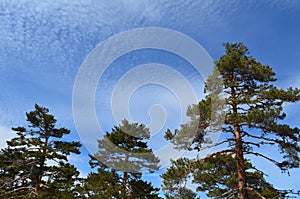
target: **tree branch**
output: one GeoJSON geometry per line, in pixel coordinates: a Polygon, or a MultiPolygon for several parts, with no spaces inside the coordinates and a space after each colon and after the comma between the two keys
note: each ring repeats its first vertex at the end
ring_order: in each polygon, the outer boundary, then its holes
{"type": "Polygon", "coordinates": [[[203,159],[205,161],[206,161],[215,156],[226,153],[232,153],[230,154],[236,153],[236,151],[232,149],[227,149],[229,150],[222,150],[214,153],[210,155],[203,159]]]}
{"type": "Polygon", "coordinates": [[[18,187],[20,188],[16,188],[10,191],[6,192],[5,193],[0,195],[0,197],[2,197],[8,194],[21,190],[25,189],[29,189],[29,187],[18,187]]]}
{"type": "Polygon", "coordinates": [[[265,140],[269,142],[273,142],[274,144],[277,143],[276,140],[269,138],[264,137],[262,136],[258,136],[252,135],[248,133],[247,133],[244,131],[243,130],[243,134],[249,137],[257,139],[261,139],[265,140]]]}
{"type": "Polygon", "coordinates": [[[279,162],[276,161],[266,156],[259,153],[247,151],[246,150],[245,154],[251,154],[257,156],[259,156],[268,160],[273,163],[277,165],[279,162]]]}
{"type": "Polygon", "coordinates": [[[234,140],[235,139],[227,139],[223,141],[215,144],[212,144],[208,146],[202,147],[201,150],[212,148],[223,144],[234,140]]]}
{"type": "Polygon", "coordinates": [[[262,199],[267,199],[263,196],[258,192],[254,189],[250,187],[246,187],[247,190],[251,191],[256,194],[256,195],[262,199]]]}

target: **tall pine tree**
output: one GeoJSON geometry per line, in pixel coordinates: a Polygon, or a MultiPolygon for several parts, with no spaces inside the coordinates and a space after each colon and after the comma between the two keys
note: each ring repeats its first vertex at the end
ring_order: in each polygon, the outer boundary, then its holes
{"type": "MultiPolygon", "coordinates": [[[[191,118],[191,122],[181,126],[181,128],[173,133],[169,130],[165,136],[180,149],[201,150],[204,148],[218,146],[223,148],[223,150],[219,150],[200,160],[195,160],[196,166],[191,168],[199,170],[193,174],[194,183],[199,183],[198,189],[204,191],[202,187],[206,187],[211,194],[214,195],[211,191],[226,193],[241,199],[253,197],[253,194],[260,198],[264,198],[264,191],[259,187],[258,183],[266,184],[263,178],[264,173],[260,171],[257,173],[253,172],[253,166],[249,166],[251,158],[251,156],[257,156],[273,163],[283,171],[293,168],[299,167],[299,153],[300,149],[299,145],[300,137],[298,128],[287,125],[282,122],[286,116],[283,110],[283,104],[287,102],[297,102],[300,98],[300,91],[297,89],[289,88],[285,90],[277,88],[274,84],[276,80],[274,71],[267,65],[263,65],[254,58],[250,56],[247,47],[240,43],[225,43],[226,53],[215,64],[215,68],[212,75],[207,80],[205,90],[208,93],[205,98],[196,105],[189,107],[188,114],[191,118]],[[205,186],[213,183],[211,177],[215,177],[217,171],[222,173],[222,167],[228,165],[231,172],[235,172],[233,177],[227,173],[223,173],[221,178],[217,178],[224,189],[217,188],[217,184],[210,186],[205,186]],[[279,159],[272,158],[258,149],[263,146],[277,147],[282,157],[279,159]],[[221,138],[218,143],[211,143],[207,142],[211,133],[222,132],[221,138]],[[193,133],[189,129],[197,129],[193,133]],[[202,175],[207,176],[207,178],[200,177],[202,175]],[[255,181],[250,180],[255,177],[255,181]],[[235,165],[232,165],[234,159],[235,165]]],[[[166,184],[173,178],[169,175],[174,166],[178,168],[186,166],[186,164],[177,165],[173,161],[173,166],[168,170],[167,175],[163,175],[166,184]]],[[[191,163],[182,159],[189,166],[191,163]]]]}
{"type": "Polygon", "coordinates": [[[70,130],[63,128],[56,128],[56,120],[53,115],[49,114],[49,110],[46,108],[35,104],[35,110],[26,114],[28,124],[28,128],[23,127],[11,128],[16,132],[17,136],[9,141],[7,141],[8,148],[2,151],[1,157],[7,160],[1,165],[1,174],[8,179],[4,185],[5,189],[3,194],[1,196],[5,198],[12,195],[18,195],[18,197],[56,198],[60,196],[60,198],[74,198],[74,194],[73,191],[75,182],[79,173],[75,167],[68,162],[68,157],[71,153],[80,154],[79,148],[82,147],[80,143],[75,141],[69,142],[63,140],[62,137],[70,133],[70,130]],[[11,154],[10,160],[6,158],[11,154]]]}

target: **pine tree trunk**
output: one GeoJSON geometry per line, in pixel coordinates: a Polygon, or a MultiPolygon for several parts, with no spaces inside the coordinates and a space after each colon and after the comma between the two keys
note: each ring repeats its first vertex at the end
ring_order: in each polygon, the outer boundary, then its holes
{"type": "Polygon", "coordinates": [[[38,195],[39,190],[41,182],[41,175],[38,175],[36,178],[36,183],[34,191],[35,194],[38,195]]]}
{"type": "Polygon", "coordinates": [[[124,172],[122,186],[122,190],[123,188],[124,195],[126,195],[127,185],[128,173],[126,172],[124,172]]]}
{"type": "MultiPolygon", "coordinates": [[[[127,187],[128,173],[124,171],[122,185],[122,190],[125,198],[126,195],[127,189],[127,187]]],[[[125,161],[127,164],[128,161],[128,157],[126,153],[125,155],[125,161]]]]}
{"type": "Polygon", "coordinates": [[[40,189],[41,184],[44,171],[44,169],[46,158],[48,142],[49,138],[49,134],[47,128],[45,131],[45,144],[42,151],[43,156],[40,162],[40,171],[38,172],[38,176],[36,178],[36,182],[35,191],[34,191],[37,196],[40,189]]]}
{"type": "Polygon", "coordinates": [[[39,169],[38,174],[35,179],[36,179],[36,182],[34,192],[37,196],[39,191],[40,190],[41,182],[42,179],[44,166],[45,160],[46,159],[42,158],[39,169]]]}
{"type": "Polygon", "coordinates": [[[236,143],[236,162],[237,166],[238,182],[238,188],[239,198],[241,199],[245,199],[246,195],[246,186],[245,171],[244,158],[243,154],[242,141],[240,134],[240,130],[238,125],[236,123],[234,126],[234,131],[236,143]]]}
{"type": "MultiPolygon", "coordinates": [[[[243,152],[243,145],[242,138],[240,132],[240,128],[239,123],[234,122],[233,126],[234,126],[235,145],[236,155],[237,174],[238,176],[238,189],[239,199],[245,199],[246,197],[246,179],[245,168],[243,152]]],[[[231,87],[232,106],[233,110],[233,114],[238,115],[238,110],[236,102],[236,92],[234,86],[231,87]]]]}

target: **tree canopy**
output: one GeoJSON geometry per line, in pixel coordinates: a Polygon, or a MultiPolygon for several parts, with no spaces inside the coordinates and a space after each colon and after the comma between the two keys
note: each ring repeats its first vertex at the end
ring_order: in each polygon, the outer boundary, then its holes
{"type": "Polygon", "coordinates": [[[75,166],[70,164],[68,160],[68,156],[73,153],[80,154],[79,148],[81,147],[80,142],[69,142],[62,140],[63,136],[69,134],[70,130],[63,128],[56,128],[56,124],[57,120],[50,114],[48,109],[36,104],[34,110],[26,114],[28,124],[28,128],[22,127],[12,128],[18,135],[7,142],[8,147],[1,151],[1,176],[2,185],[0,197],[4,198],[19,197],[24,198],[28,197],[49,198],[54,198],[62,195],[66,198],[74,198],[74,192],[75,182],[79,174],[75,166]]]}
{"type": "Polygon", "coordinates": [[[159,160],[148,146],[147,141],[150,136],[150,130],[144,126],[146,125],[135,123],[130,123],[126,120],[123,120],[121,125],[113,127],[112,132],[107,132],[104,139],[98,140],[98,152],[94,155],[89,157],[91,158],[90,164],[92,168],[96,167],[98,172],[91,172],[85,181],[84,186],[84,192],[91,196],[93,198],[110,198],[123,199],[127,198],[146,199],[151,198],[156,199],[160,198],[158,194],[159,189],[152,186],[152,184],[141,179],[143,171],[153,172],[159,168],[158,164],[159,160]]]}
{"type": "MultiPolygon", "coordinates": [[[[300,195],[300,190],[288,190],[273,186],[267,179],[268,170],[259,167],[254,160],[264,159],[272,164],[284,173],[289,174],[289,170],[300,167],[300,128],[286,124],[286,114],[283,109],[287,103],[297,103],[300,99],[300,90],[296,88],[278,88],[276,74],[269,65],[264,65],[251,56],[247,47],[242,43],[224,43],[225,53],[216,62],[212,74],[207,78],[204,91],[205,96],[199,103],[188,106],[187,113],[191,120],[173,131],[169,130],[165,131],[165,138],[171,142],[177,150],[197,151],[197,157],[191,158],[183,157],[172,161],[168,169],[160,176],[163,180],[162,189],[167,199],[200,199],[200,192],[212,198],[255,199],[275,198],[276,199],[287,198],[293,195],[300,195]],[[208,148],[212,151],[204,158],[201,153],[208,148]],[[271,153],[266,153],[266,149],[270,149],[271,153]],[[211,139],[219,135],[219,139],[211,139]]],[[[144,124],[132,123],[124,119],[121,124],[115,126],[97,141],[98,147],[97,153],[89,155],[91,168],[87,176],[79,177],[79,170],[69,162],[70,155],[80,154],[81,143],[77,141],[68,141],[66,135],[71,134],[70,130],[64,127],[57,127],[57,119],[50,113],[48,108],[35,104],[34,110],[26,113],[27,125],[12,128],[16,136],[7,142],[7,147],[0,150],[0,198],[40,198],[63,199],[79,198],[130,199],[158,199],[162,193],[159,188],[154,187],[152,183],[144,179],[143,172],[153,173],[160,169],[159,165],[160,161],[149,146],[150,131],[144,124]]]]}
{"type": "MultiPolygon", "coordinates": [[[[254,171],[251,162],[251,155],[263,158],[273,163],[283,171],[299,167],[299,144],[300,138],[299,129],[283,123],[286,115],[283,111],[283,104],[289,102],[297,102],[300,98],[300,90],[291,88],[285,89],[277,88],[275,74],[270,66],[262,64],[249,55],[247,47],[241,43],[224,43],[225,53],[216,63],[213,74],[207,78],[205,89],[206,97],[196,105],[190,106],[187,113],[191,118],[191,122],[183,125],[176,132],[167,131],[165,137],[175,144],[177,148],[201,151],[204,148],[218,146],[223,149],[212,153],[207,157],[191,161],[181,159],[182,163],[175,162],[163,177],[165,187],[176,178],[175,172],[173,177],[169,175],[172,169],[182,167],[193,164],[192,168],[198,171],[191,170],[194,182],[198,184],[198,191],[208,191],[208,195],[215,197],[220,197],[224,194],[228,194],[241,199],[252,197],[264,198],[268,196],[267,191],[278,193],[264,181],[264,171],[254,171]],[[276,146],[282,156],[281,159],[275,159],[263,153],[259,148],[266,145],[272,147],[276,146]],[[210,134],[219,132],[223,133],[217,143],[209,143],[210,134]],[[258,185],[263,184],[271,190],[264,189],[258,185]],[[189,129],[195,129],[192,133],[189,129]]],[[[185,176],[191,174],[186,171],[185,176]]]]}

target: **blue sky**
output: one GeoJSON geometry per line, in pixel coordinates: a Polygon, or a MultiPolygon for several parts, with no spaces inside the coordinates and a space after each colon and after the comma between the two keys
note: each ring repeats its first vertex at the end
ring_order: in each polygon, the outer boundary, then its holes
{"type": "MultiPolygon", "coordinates": [[[[262,63],[270,65],[277,74],[277,86],[285,88],[291,86],[300,87],[300,2],[291,0],[241,1],[234,0],[198,1],[179,0],[145,1],[123,0],[107,1],[81,0],[75,1],[59,0],[45,1],[31,0],[0,0],[0,132],[1,138],[0,147],[4,146],[4,141],[15,135],[9,130],[11,126],[25,125],[25,112],[32,110],[35,103],[48,107],[58,120],[58,125],[67,127],[72,130],[72,134],[65,139],[70,140],[80,140],[80,136],[88,136],[88,129],[86,135],[79,134],[75,127],[72,110],[72,93],[76,75],[83,61],[94,48],[106,39],[118,33],[136,28],[149,27],[155,27],[168,28],[183,33],[197,41],[209,54],[216,61],[224,52],[221,43],[226,42],[244,42],[249,48],[252,56],[262,63]]],[[[112,64],[103,75],[99,82],[95,97],[96,114],[101,118],[101,125],[105,131],[109,131],[114,123],[110,105],[110,99],[114,86],[123,74],[138,65],[150,63],[159,63],[167,65],[175,69],[188,79],[200,98],[203,87],[203,81],[199,75],[195,75],[195,69],[183,59],[172,54],[157,50],[148,49],[129,53],[121,57],[112,64]]],[[[136,91],[130,100],[131,115],[134,120],[146,123],[151,122],[147,112],[152,105],[161,104],[167,113],[165,127],[152,139],[159,140],[153,147],[162,147],[166,144],[162,139],[163,132],[164,128],[177,128],[180,112],[175,96],[166,89],[156,85],[142,87],[136,91]]],[[[286,188],[300,188],[300,184],[295,176],[299,176],[300,171],[291,171],[291,177],[283,175],[265,162],[257,161],[269,174],[269,178],[276,186],[286,188]]],[[[90,146],[82,147],[82,156],[71,156],[72,160],[84,174],[88,171],[87,154],[90,146]]],[[[299,125],[299,104],[286,105],[287,122],[294,126],[299,125]]],[[[159,183],[157,176],[148,176],[148,178],[159,183]]]]}

